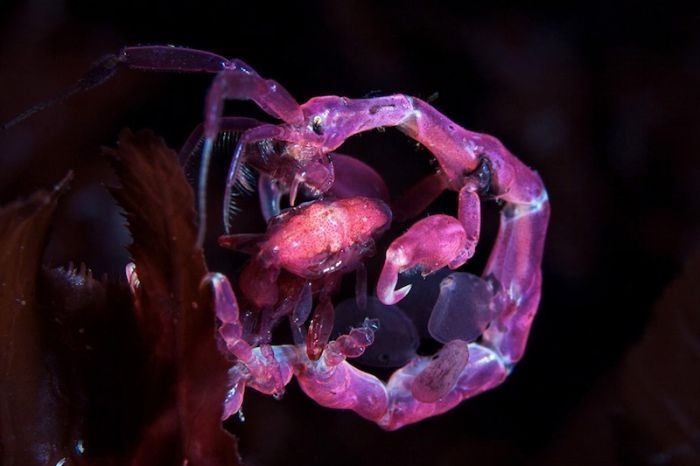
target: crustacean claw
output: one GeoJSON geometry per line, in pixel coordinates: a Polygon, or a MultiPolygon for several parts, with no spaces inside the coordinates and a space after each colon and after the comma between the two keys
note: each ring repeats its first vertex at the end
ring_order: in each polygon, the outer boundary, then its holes
{"type": "Polygon", "coordinates": [[[398,290],[394,289],[398,281],[398,274],[415,269],[425,276],[447,266],[453,269],[463,265],[473,253],[473,245],[469,244],[465,231],[461,223],[455,218],[445,215],[433,215],[422,220],[411,226],[409,230],[390,244],[386,254],[386,261],[377,285],[377,295],[383,303],[389,305],[397,303],[407,295],[411,288],[410,284],[398,290]]]}

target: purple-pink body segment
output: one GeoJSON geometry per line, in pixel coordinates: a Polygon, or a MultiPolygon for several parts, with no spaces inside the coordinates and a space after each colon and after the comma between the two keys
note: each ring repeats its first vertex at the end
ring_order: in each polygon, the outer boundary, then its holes
{"type": "Polygon", "coordinates": [[[238,314],[238,306],[228,280],[221,274],[210,274],[203,283],[211,284],[220,318],[229,320],[222,323],[219,332],[231,353],[239,358],[245,369],[235,366],[231,369],[231,386],[224,405],[224,419],[240,410],[246,384],[264,393],[273,394],[281,393],[293,374],[304,392],[322,406],[338,409],[349,409],[390,431],[448,411],[464,400],[498,385],[504,380],[508,372],[501,359],[494,351],[475,343],[468,344],[469,359],[453,387],[443,396],[432,402],[423,402],[416,399],[412,392],[414,383],[423,371],[431,365],[432,358],[419,356],[394,373],[387,383],[350,365],[346,358],[359,355],[373,340],[373,328],[370,322],[329,344],[319,360],[310,361],[304,351],[293,345],[274,346],[275,364],[267,364],[260,348],[252,348],[240,339],[240,330],[235,331],[229,326],[238,314]]]}
{"type": "Polygon", "coordinates": [[[357,260],[364,256],[359,249],[366,248],[368,243],[373,243],[373,238],[387,229],[391,221],[391,213],[387,205],[378,200],[362,197],[354,197],[332,201],[323,200],[306,204],[297,209],[293,209],[273,220],[268,229],[267,238],[260,246],[261,252],[260,258],[264,263],[284,268],[298,276],[310,279],[320,278],[329,272],[329,267],[336,271],[340,266],[355,269],[357,260]],[[325,268],[320,264],[329,264],[325,268]]]}

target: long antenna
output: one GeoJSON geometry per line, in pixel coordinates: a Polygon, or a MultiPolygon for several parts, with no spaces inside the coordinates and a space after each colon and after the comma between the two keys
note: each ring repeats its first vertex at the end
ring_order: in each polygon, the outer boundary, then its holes
{"type": "Polygon", "coordinates": [[[96,62],[90,69],[80,80],[57,95],[36,104],[0,126],[0,130],[4,130],[10,128],[23,121],[35,114],[80,92],[88,90],[105,82],[115,73],[120,62],[116,55],[106,55],[96,62]]]}

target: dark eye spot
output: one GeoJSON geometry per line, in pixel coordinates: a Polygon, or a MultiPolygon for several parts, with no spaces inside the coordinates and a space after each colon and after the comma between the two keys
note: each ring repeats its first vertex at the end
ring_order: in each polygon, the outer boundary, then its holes
{"type": "Polygon", "coordinates": [[[488,159],[482,155],[479,160],[479,164],[473,171],[464,173],[465,178],[471,178],[476,184],[479,195],[489,197],[495,195],[495,187],[492,182],[492,170],[488,159]]]}
{"type": "Polygon", "coordinates": [[[317,116],[313,118],[311,127],[313,132],[318,135],[323,135],[323,128],[321,124],[321,118],[317,116]]]}

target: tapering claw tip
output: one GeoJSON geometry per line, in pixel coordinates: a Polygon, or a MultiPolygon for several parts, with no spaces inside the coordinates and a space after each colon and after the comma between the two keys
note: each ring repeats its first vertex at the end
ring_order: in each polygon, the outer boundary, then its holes
{"type": "Polygon", "coordinates": [[[381,302],[386,305],[393,305],[397,303],[403,299],[410,291],[413,286],[409,284],[397,290],[390,290],[382,291],[378,293],[378,297],[381,302]]]}

